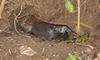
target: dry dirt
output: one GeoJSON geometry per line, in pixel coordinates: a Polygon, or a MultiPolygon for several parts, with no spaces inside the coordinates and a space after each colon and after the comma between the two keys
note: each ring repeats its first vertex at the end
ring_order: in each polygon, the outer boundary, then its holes
{"type": "MultiPolygon", "coordinates": [[[[6,2],[4,10],[2,15],[2,19],[0,19],[0,60],[66,60],[68,53],[70,53],[74,51],[81,53],[82,60],[92,60],[92,58],[96,52],[98,52],[100,49],[100,15],[100,0],[81,0],[81,32],[91,32],[90,41],[86,43],[82,43],[81,45],[78,45],[74,43],[67,43],[64,41],[58,42],[48,41],[43,41],[40,39],[33,36],[27,35],[29,34],[24,34],[20,35],[15,32],[14,25],[13,21],[16,19],[15,15],[18,15],[20,11],[21,11],[20,15],[17,18],[19,19],[24,16],[29,15],[33,15],[40,19],[40,20],[44,20],[43,21],[55,24],[60,24],[67,25],[73,29],[74,31],[76,30],[77,14],[77,2],[76,0],[72,0],[75,7],[75,12],[72,14],[68,13],[65,8],[64,5],[64,0],[6,0],[6,2]],[[36,53],[32,55],[33,56],[21,54],[20,49],[21,46],[26,46],[30,47],[33,51],[33,52],[37,52],[36,53]],[[90,50],[91,49],[92,49],[90,53],[85,53],[83,55],[84,50],[87,49],[88,46],[90,50]],[[92,46],[93,48],[90,47],[92,46]],[[22,7],[22,11],[21,9],[22,7]]],[[[88,50],[86,51],[88,52],[88,50]]],[[[0,1],[1,3],[1,0],[0,1]]]]}

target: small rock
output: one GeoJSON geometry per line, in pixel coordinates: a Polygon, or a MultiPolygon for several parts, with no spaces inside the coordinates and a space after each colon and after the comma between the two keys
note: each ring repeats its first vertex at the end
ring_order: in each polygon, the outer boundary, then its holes
{"type": "Polygon", "coordinates": [[[1,30],[0,30],[1,33],[3,31],[1,30]]]}
{"type": "Polygon", "coordinates": [[[92,53],[92,49],[90,48],[85,48],[85,51],[84,52],[88,54],[92,53]]]}
{"type": "Polygon", "coordinates": [[[30,56],[32,56],[37,53],[29,47],[27,46],[20,46],[19,51],[20,49],[20,54],[30,56]]]}
{"type": "Polygon", "coordinates": [[[90,54],[93,52],[94,48],[93,46],[89,45],[88,44],[84,51],[85,53],[90,54]]]}
{"type": "Polygon", "coordinates": [[[49,60],[47,57],[45,60],[49,60]]]}

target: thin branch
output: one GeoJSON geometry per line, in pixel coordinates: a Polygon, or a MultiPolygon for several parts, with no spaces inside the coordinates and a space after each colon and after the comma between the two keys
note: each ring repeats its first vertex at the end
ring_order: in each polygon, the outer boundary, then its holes
{"type": "Polygon", "coordinates": [[[15,15],[14,13],[15,18],[14,21],[14,27],[15,31],[19,34],[19,30],[18,32],[17,27],[18,19],[17,19],[20,15],[22,13],[23,7],[21,5],[21,8],[18,14],[19,15],[15,15]]]}
{"type": "Polygon", "coordinates": [[[21,14],[23,10],[23,6],[22,4],[19,12],[16,16],[16,14],[13,15],[15,16],[14,23],[14,28],[17,34],[25,37],[29,37],[30,36],[26,36],[20,33],[17,29],[17,27],[18,19],[21,14]]]}
{"type": "Polygon", "coordinates": [[[78,8],[78,15],[77,19],[78,17],[77,26],[77,33],[81,32],[80,31],[80,0],[77,0],[78,8]]]}
{"type": "Polygon", "coordinates": [[[2,17],[1,16],[4,9],[5,1],[7,0],[2,0],[0,7],[0,20],[2,17]]]}
{"type": "MultiPolygon", "coordinates": [[[[94,28],[93,27],[82,22],[81,21],[80,25],[86,28],[90,29],[94,28]]],[[[71,23],[77,24],[77,22],[75,21],[71,23]]]]}

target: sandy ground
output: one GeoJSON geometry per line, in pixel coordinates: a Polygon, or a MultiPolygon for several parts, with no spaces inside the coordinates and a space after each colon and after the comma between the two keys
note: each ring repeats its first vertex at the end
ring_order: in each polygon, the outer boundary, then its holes
{"type": "Polygon", "coordinates": [[[73,51],[79,52],[82,59],[83,60],[92,59],[95,54],[100,50],[100,9],[99,4],[100,6],[100,1],[98,0],[81,0],[81,24],[81,32],[90,32],[91,34],[90,41],[86,43],[82,43],[81,45],[78,45],[74,43],[66,43],[66,41],[57,42],[49,41],[43,41],[40,39],[33,36],[31,36],[27,34],[18,35],[15,31],[14,29],[13,22],[15,18],[14,14],[17,15],[21,9],[21,5],[22,7],[22,12],[18,18],[20,21],[21,19],[19,18],[28,15],[33,15],[42,20],[50,23],[57,24],[62,24],[67,25],[73,29],[74,30],[76,29],[77,13],[77,6],[76,1],[73,1],[73,3],[75,6],[76,12],[72,14],[68,13],[64,7],[64,1],[60,0],[7,0],[5,6],[5,8],[2,15],[2,19],[0,21],[0,60],[66,60],[68,53],[75,52],[73,51]],[[26,54],[22,53],[25,49],[25,51],[27,50],[29,49],[31,50],[27,53],[26,54]],[[88,49],[90,49],[90,53],[89,54],[88,49]],[[21,47],[23,47],[22,50],[21,52],[21,47]],[[22,36],[23,35],[25,36],[22,36]]]}

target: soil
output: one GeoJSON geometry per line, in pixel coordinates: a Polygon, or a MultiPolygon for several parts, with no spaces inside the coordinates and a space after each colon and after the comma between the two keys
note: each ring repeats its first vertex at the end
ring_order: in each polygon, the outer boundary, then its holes
{"type": "Polygon", "coordinates": [[[2,19],[0,19],[0,60],[66,60],[67,57],[69,53],[75,52],[79,52],[81,55],[79,56],[83,59],[81,60],[90,60],[86,58],[90,58],[92,60],[94,55],[96,54],[96,52],[100,51],[100,16],[100,9],[99,4],[100,6],[100,1],[98,0],[81,0],[81,33],[88,32],[91,34],[88,42],[80,43],[81,44],[71,43],[66,43],[66,41],[62,41],[58,42],[51,41],[45,40],[47,41],[43,41],[39,38],[32,36],[29,34],[22,32],[24,33],[17,33],[14,28],[14,20],[21,20],[19,21],[27,20],[27,18],[20,19],[24,16],[30,15],[34,15],[36,17],[41,20],[49,23],[54,24],[68,25],[72,30],[76,31],[77,17],[77,1],[72,0],[73,3],[75,7],[75,11],[74,13],[70,13],[65,9],[64,2],[65,4],[64,0],[6,0],[5,7],[2,15],[2,19]],[[31,56],[23,54],[20,53],[20,49],[18,49],[22,46],[27,46],[31,48],[32,50],[36,52],[37,53],[31,56]],[[88,46],[89,48],[92,52],[88,53],[88,51],[85,52],[85,49],[87,49],[88,46]],[[92,46],[93,48],[90,47],[92,46]],[[84,51],[85,53],[83,54],[84,51]],[[19,13],[20,12],[22,13],[19,13]]]}

